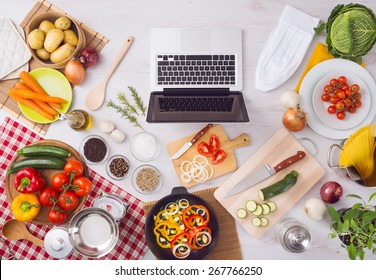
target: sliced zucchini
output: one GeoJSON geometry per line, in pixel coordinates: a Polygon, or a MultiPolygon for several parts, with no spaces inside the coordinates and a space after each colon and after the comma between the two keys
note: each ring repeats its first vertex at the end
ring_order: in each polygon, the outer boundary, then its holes
{"type": "Polygon", "coordinates": [[[240,219],[244,219],[247,215],[247,213],[246,209],[242,208],[241,208],[237,210],[237,215],[240,219]]]}
{"type": "Polygon", "coordinates": [[[267,215],[271,212],[270,209],[269,205],[266,203],[265,203],[261,204],[261,206],[263,211],[262,214],[265,215],[267,215]]]}
{"type": "Polygon", "coordinates": [[[261,205],[257,205],[256,210],[251,213],[256,216],[261,216],[263,213],[263,207],[262,209],[261,205]]]}
{"type": "Polygon", "coordinates": [[[248,211],[252,212],[256,210],[258,203],[253,200],[248,200],[246,203],[246,207],[248,211]]]}
{"type": "Polygon", "coordinates": [[[273,213],[276,209],[276,204],[274,202],[270,201],[266,203],[269,205],[270,209],[270,213],[273,213]]]}
{"type": "Polygon", "coordinates": [[[257,227],[260,227],[261,225],[261,219],[259,217],[256,217],[252,218],[252,224],[257,227]]]}
{"type": "Polygon", "coordinates": [[[260,218],[261,222],[261,226],[264,227],[268,225],[268,219],[266,217],[262,217],[260,218]]]}

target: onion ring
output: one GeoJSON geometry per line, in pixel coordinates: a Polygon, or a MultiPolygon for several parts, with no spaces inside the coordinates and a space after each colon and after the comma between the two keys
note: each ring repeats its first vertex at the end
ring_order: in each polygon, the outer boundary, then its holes
{"type": "Polygon", "coordinates": [[[192,180],[191,176],[187,173],[182,173],[181,178],[184,182],[188,183],[192,180]]]}
{"type": "Polygon", "coordinates": [[[178,202],[179,207],[185,209],[186,207],[187,209],[189,205],[190,205],[188,200],[184,198],[182,200],[181,198],[178,202]],[[182,202],[186,202],[186,206],[182,205],[182,202]]]}
{"type": "Polygon", "coordinates": [[[183,243],[179,244],[175,246],[174,246],[173,250],[173,254],[176,258],[180,259],[184,259],[184,258],[188,257],[191,251],[190,247],[186,244],[183,243]],[[178,248],[179,249],[182,247],[184,247],[188,250],[184,253],[183,253],[179,250],[179,253],[182,254],[181,256],[177,255],[178,248]]]}
{"type": "Polygon", "coordinates": [[[192,162],[188,161],[183,161],[181,164],[180,168],[183,173],[190,172],[191,169],[192,171],[193,166],[192,162]],[[187,169],[184,169],[185,164],[186,165],[189,165],[185,168],[187,169]]]}
{"type": "Polygon", "coordinates": [[[174,202],[172,202],[168,203],[165,207],[165,210],[166,214],[171,216],[177,214],[179,209],[178,204],[174,202]],[[167,210],[170,206],[171,205],[175,205],[176,207],[176,209],[172,212],[170,212],[167,210]]]}
{"type": "Polygon", "coordinates": [[[212,237],[210,233],[208,232],[199,232],[198,234],[197,232],[196,239],[197,240],[196,243],[197,245],[203,247],[207,246],[211,243],[212,239],[212,237]],[[208,236],[206,237],[210,240],[206,243],[202,243],[204,244],[199,243],[198,237],[200,237],[202,235],[208,236]]]}

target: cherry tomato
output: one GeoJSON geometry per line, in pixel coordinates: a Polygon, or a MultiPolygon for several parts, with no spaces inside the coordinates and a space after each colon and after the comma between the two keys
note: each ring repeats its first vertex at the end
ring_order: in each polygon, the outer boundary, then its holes
{"type": "Polygon", "coordinates": [[[70,173],[75,172],[75,174],[74,178],[77,178],[82,176],[84,172],[84,168],[82,163],[80,161],[76,160],[70,160],[65,164],[64,169],[64,173],[65,173],[69,176],[70,173]]]}
{"type": "Polygon", "coordinates": [[[321,95],[321,97],[322,101],[326,102],[330,100],[330,95],[327,93],[325,93],[321,95]]]}
{"type": "Polygon", "coordinates": [[[92,182],[86,177],[78,177],[80,178],[76,178],[73,182],[73,189],[76,195],[81,196],[85,196],[89,194],[92,189],[92,182]]]}
{"type": "Polygon", "coordinates": [[[226,159],[227,155],[224,150],[218,150],[213,156],[212,163],[214,164],[218,164],[222,162],[226,159]]]}
{"type": "Polygon", "coordinates": [[[58,200],[59,196],[59,192],[55,189],[50,187],[46,187],[41,190],[38,196],[38,199],[41,205],[50,207],[53,206],[54,202],[55,202],[58,200]]]}
{"type": "Polygon", "coordinates": [[[356,100],[360,100],[361,98],[361,93],[357,92],[355,94],[354,92],[353,98],[356,100]]]}
{"type": "Polygon", "coordinates": [[[58,201],[59,207],[63,210],[71,210],[75,209],[78,204],[78,198],[75,192],[70,190],[67,190],[67,191],[61,194],[58,201]]]}
{"type": "Polygon", "coordinates": [[[326,85],[324,88],[324,92],[327,93],[331,91],[332,87],[330,85],[326,85]]]}
{"type": "Polygon", "coordinates": [[[209,157],[213,154],[212,153],[208,144],[204,142],[200,142],[197,148],[198,152],[202,155],[208,157],[209,157]]]}
{"type": "Polygon", "coordinates": [[[341,99],[345,99],[346,97],[345,91],[341,90],[339,90],[336,94],[337,98],[341,100],[341,99]]]}
{"type": "Polygon", "coordinates": [[[351,100],[352,99],[347,98],[343,100],[345,107],[349,107],[353,104],[351,100]]]}
{"type": "Polygon", "coordinates": [[[356,93],[357,92],[361,89],[360,88],[358,84],[354,84],[352,85],[351,85],[350,89],[354,92],[356,93]]]}
{"type": "Polygon", "coordinates": [[[56,224],[60,224],[66,221],[67,217],[67,212],[62,210],[55,207],[56,208],[50,208],[50,210],[48,212],[48,218],[51,223],[56,224]]]}
{"type": "Polygon", "coordinates": [[[341,111],[337,113],[337,117],[339,120],[343,120],[345,117],[345,113],[342,111],[341,111]]]}
{"type": "Polygon", "coordinates": [[[349,108],[349,112],[351,113],[355,113],[357,109],[356,108],[354,105],[351,105],[349,108]]]}
{"type": "Polygon", "coordinates": [[[361,107],[362,104],[360,100],[356,100],[354,103],[355,108],[357,108],[361,107]]]}
{"type": "Polygon", "coordinates": [[[64,186],[68,186],[70,181],[69,177],[67,174],[63,173],[58,173],[54,175],[51,180],[51,186],[58,191],[62,192],[63,190],[64,192],[64,186]]]}
{"type": "Polygon", "coordinates": [[[350,97],[354,94],[353,93],[350,89],[346,89],[348,90],[345,90],[345,93],[346,97],[350,97]]]}
{"type": "Polygon", "coordinates": [[[349,89],[349,85],[348,84],[344,84],[341,88],[344,92],[345,91],[349,89]]]}
{"type": "Polygon", "coordinates": [[[336,79],[331,79],[330,82],[331,87],[332,86],[336,86],[338,84],[338,80],[336,79]]]}
{"type": "Polygon", "coordinates": [[[335,104],[335,108],[340,111],[344,109],[345,107],[344,102],[340,101],[335,104]]]}
{"type": "Polygon", "coordinates": [[[209,148],[212,153],[213,153],[219,150],[220,146],[220,142],[218,136],[214,134],[212,134],[209,141],[209,148]]]}
{"type": "Polygon", "coordinates": [[[339,82],[343,84],[346,84],[347,82],[347,78],[344,76],[340,76],[338,79],[339,82]]]}
{"type": "Polygon", "coordinates": [[[329,114],[333,114],[336,113],[336,109],[335,106],[331,105],[333,106],[329,106],[327,109],[327,110],[329,114]]]}
{"type": "Polygon", "coordinates": [[[331,96],[330,99],[330,103],[335,104],[338,102],[338,97],[336,96],[331,96]]]}

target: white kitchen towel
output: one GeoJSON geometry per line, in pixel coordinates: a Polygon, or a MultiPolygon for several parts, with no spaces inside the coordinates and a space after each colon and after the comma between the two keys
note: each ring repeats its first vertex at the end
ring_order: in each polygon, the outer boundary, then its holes
{"type": "Polygon", "coordinates": [[[256,89],[260,90],[264,92],[271,90],[279,86],[289,79],[294,73],[300,64],[314,36],[314,28],[318,25],[320,20],[290,6],[287,4],[276,27],[272,32],[260,56],[256,70],[256,89]]]}

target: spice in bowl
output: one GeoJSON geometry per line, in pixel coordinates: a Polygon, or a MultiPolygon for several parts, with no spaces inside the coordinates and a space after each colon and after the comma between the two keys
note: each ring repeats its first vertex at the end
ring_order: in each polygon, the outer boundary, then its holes
{"type": "Polygon", "coordinates": [[[108,160],[107,167],[107,172],[110,177],[116,180],[120,180],[124,178],[127,174],[129,170],[130,166],[130,164],[127,158],[123,156],[119,155],[115,155],[108,160]]]}
{"type": "Polygon", "coordinates": [[[152,193],[156,191],[160,188],[162,182],[161,175],[158,169],[150,165],[142,165],[135,170],[133,174],[132,181],[133,185],[138,192],[145,194],[152,193]]]}
{"type": "Polygon", "coordinates": [[[108,149],[107,145],[105,141],[102,137],[98,136],[87,136],[82,142],[80,148],[80,152],[84,159],[88,164],[96,164],[101,163],[107,158],[108,154],[108,149]]]}
{"type": "Polygon", "coordinates": [[[137,134],[131,139],[130,150],[133,156],[140,161],[146,162],[150,161],[154,159],[159,155],[160,149],[159,142],[156,136],[150,133],[146,132],[142,132],[137,134]]]}

